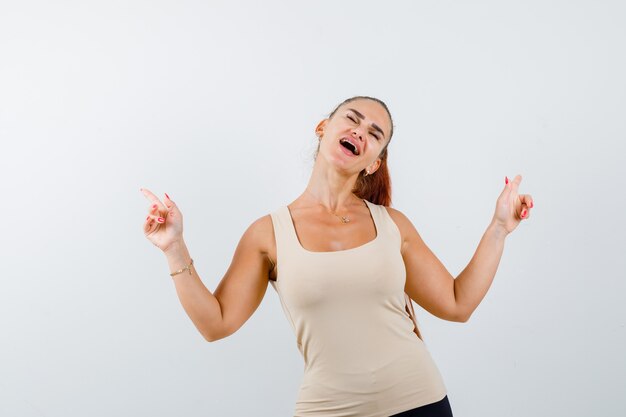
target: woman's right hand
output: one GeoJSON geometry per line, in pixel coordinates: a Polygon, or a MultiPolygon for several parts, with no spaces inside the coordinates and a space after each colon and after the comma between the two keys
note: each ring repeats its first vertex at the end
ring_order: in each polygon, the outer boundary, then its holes
{"type": "Polygon", "coordinates": [[[164,252],[174,243],[183,241],[183,221],[182,214],[175,203],[168,198],[167,193],[163,204],[151,191],[141,187],[141,191],[150,202],[148,213],[143,225],[143,230],[147,239],[164,252]]]}

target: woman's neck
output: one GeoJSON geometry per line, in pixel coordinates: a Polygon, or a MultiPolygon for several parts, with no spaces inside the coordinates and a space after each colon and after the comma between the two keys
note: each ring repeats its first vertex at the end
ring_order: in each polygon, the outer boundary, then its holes
{"type": "Polygon", "coordinates": [[[326,164],[324,160],[318,159],[315,164],[309,181],[305,190],[298,199],[305,204],[323,205],[327,209],[333,212],[344,211],[356,205],[363,205],[362,201],[352,192],[358,176],[358,172],[351,176],[347,176],[343,173],[326,164]]]}

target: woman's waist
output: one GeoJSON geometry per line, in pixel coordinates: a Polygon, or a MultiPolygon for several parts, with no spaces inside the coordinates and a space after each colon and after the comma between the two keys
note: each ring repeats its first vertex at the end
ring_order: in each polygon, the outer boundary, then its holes
{"type": "Polygon", "coordinates": [[[367,385],[369,380],[373,383],[379,383],[392,380],[399,375],[409,378],[413,375],[421,376],[425,370],[431,371],[436,366],[430,354],[422,342],[415,336],[417,340],[406,343],[398,343],[386,346],[382,349],[361,346],[356,348],[346,349],[334,349],[324,350],[308,354],[305,366],[303,379],[338,381],[348,383],[361,381],[367,385]]]}
{"type": "MultiPolygon", "coordinates": [[[[354,410],[384,409],[398,406],[398,404],[412,404],[423,399],[441,398],[447,390],[439,371],[429,355],[415,354],[411,355],[401,355],[391,358],[383,364],[375,366],[369,363],[347,366],[329,367],[324,364],[306,369],[298,393],[297,408],[302,412],[306,411],[337,410],[342,407],[354,410]]],[[[345,415],[369,415],[359,412],[345,415]]]]}
{"type": "Polygon", "coordinates": [[[327,339],[312,336],[311,340],[305,340],[302,346],[305,356],[305,371],[314,372],[336,372],[351,373],[365,370],[369,372],[381,372],[393,365],[404,364],[412,365],[433,360],[423,342],[415,333],[411,332],[399,337],[374,339],[355,344],[354,338],[346,339],[337,338],[327,339]]]}

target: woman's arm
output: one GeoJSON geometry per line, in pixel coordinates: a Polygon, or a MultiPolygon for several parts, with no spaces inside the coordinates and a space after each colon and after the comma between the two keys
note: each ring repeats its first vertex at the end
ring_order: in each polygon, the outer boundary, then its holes
{"type": "Polygon", "coordinates": [[[455,298],[454,287],[454,278],[425,243],[410,220],[401,211],[389,207],[385,207],[397,226],[401,235],[401,253],[405,265],[406,275],[405,291],[408,296],[423,308],[435,316],[445,320],[458,322],[465,321],[465,316],[460,312],[455,298]]]}
{"type": "Polygon", "coordinates": [[[488,227],[482,238],[474,255],[468,265],[458,276],[454,281],[454,290],[457,308],[462,319],[466,322],[478,306],[486,294],[493,281],[503,252],[505,239],[508,233],[500,226],[493,221],[488,227]]]}
{"type": "MultiPolygon", "coordinates": [[[[204,338],[210,342],[224,338],[234,333],[248,320],[261,303],[267,288],[270,262],[264,249],[264,243],[268,237],[267,233],[273,233],[271,220],[267,215],[251,224],[240,239],[229,268],[214,292],[209,291],[198,276],[195,268],[191,267],[192,275],[186,271],[173,277],[179,299],[186,312],[204,338]]],[[[169,248],[166,254],[171,271],[176,271],[189,264],[191,258],[185,244],[182,242],[169,248]]]]}
{"type": "MultiPolygon", "coordinates": [[[[174,282],[179,299],[184,309],[198,330],[207,341],[212,341],[212,336],[221,325],[222,317],[220,304],[213,294],[208,290],[201,280],[197,273],[194,262],[194,264],[189,271],[185,271],[172,277],[174,282]]],[[[184,241],[180,241],[171,245],[165,253],[169,266],[170,271],[176,271],[190,264],[191,257],[184,241]]]]}
{"type": "Polygon", "coordinates": [[[518,195],[518,190],[522,177],[518,174],[512,182],[505,178],[505,186],[498,199],[494,216],[480,242],[475,254],[469,264],[456,279],[450,273],[426,245],[409,219],[398,210],[386,206],[388,212],[400,230],[402,241],[401,253],[406,267],[406,277],[405,292],[422,307],[437,317],[452,321],[466,322],[483,299],[493,280],[503,251],[505,238],[518,226],[522,219],[527,220],[534,205],[532,197],[528,194],[518,195]]]}
{"type": "Polygon", "coordinates": [[[469,264],[459,276],[455,279],[425,243],[410,220],[403,213],[396,209],[386,207],[390,215],[400,230],[402,241],[401,253],[405,264],[406,274],[405,292],[417,303],[432,314],[445,320],[459,322],[466,322],[484,297],[495,275],[503,251],[504,243],[507,232],[495,222],[491,223],[483,237],[474,256],[469,264]]]}

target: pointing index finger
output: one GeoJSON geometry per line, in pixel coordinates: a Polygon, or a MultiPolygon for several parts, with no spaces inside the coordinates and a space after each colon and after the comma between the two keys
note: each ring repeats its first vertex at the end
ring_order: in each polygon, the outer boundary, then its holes
{"type": "Polygon", "coordinates": [[[156,202],[161,203],[159,199],[151,192],[147,189],[145,188],[141,188],[140,190],[144,195],[146,198],[152,202],[156,202]]]}

